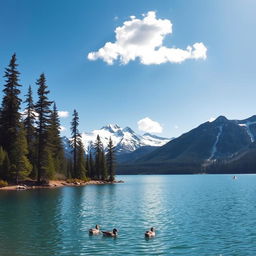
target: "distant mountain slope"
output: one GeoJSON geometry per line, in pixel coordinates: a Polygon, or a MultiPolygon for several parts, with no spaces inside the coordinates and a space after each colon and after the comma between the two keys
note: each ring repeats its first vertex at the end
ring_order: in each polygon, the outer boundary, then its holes
{"type": "Polygon", "coordinates": [[[117,156],[117,162],[120,164],[128,163],[134,161],[135,161],[140,158],[147,154],[148,154],[156,150],[159,147],[153,146],[143,146],[139,148],[132,152],[124,154],[121,154],[117,156]]]}
{"type": "Polygon", "coordinates": [[[207,122],[171,141],[158,149],[153,153],[149,154],[138,160],[140,162],[148,161],[150,162],[169,161],[173,159],[184,161],[185,160],[207,160],[229,157],[238,151],[248,146],[251,142],[250,137],[244,128],[235,122],[229,120],[222,116],[221,116],[212,122],[207,122]]]}
{"type": "Polygon", "coordinates": [[[163,146],[139,158],[134,159],[134,161],[128,164],[119,166],[119,170],[124,173],[134,172],[147,173],[151,172],[160,173],[184,173],[204,172],[211,169],[217,171],[219,167],[225,163],[226,168],[233,163],[233,167],[241,161],[245,163],[244,158],[249,155],[251,156],[255,150],[250,148],[256,137],[256,115],[244,120],[228,120],[225,116],[220,116],[215,121],[203,123],[196,128],[184,134],[177,138],[172,140],[163,146]]]}

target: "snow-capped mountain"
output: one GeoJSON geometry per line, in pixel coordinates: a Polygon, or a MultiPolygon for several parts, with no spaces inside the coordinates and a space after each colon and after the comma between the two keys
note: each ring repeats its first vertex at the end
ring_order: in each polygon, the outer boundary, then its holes
{"type": "Polygon", "coordinates": [[[114,125],[110,124],[110,125],[105,126],[100,129],[89,132],[82,132],[82,139],[84,146],[86,152],[88,152],[96,140],[97,135],[99,135],[103,145],[106,150],[110,136],[116,149],[118,154],[132,152],[139,148],[143,146],[162,146],[171,140],[169,139],[160,137],[147,133],[141,136],[142,135],[137,134],[129,127],[122,128],[116,124],[114,125]]]}

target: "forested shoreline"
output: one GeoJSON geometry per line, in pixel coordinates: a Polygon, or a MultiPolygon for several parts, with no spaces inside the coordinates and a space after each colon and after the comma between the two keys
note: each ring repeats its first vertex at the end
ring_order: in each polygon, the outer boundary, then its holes
{"type": "Polygon", "coordinates": [[[92,179],[112,182],[115,178],[115,166],[114,161],[115,150],[111,138],[109,140],[108,149],[105,153],[99,135],[91,151],[86,156],[79,129],[79,119],[78,112],[74,109],[71,125],[71,138],[70,142],[72,149],[72,157],[65,156],[60,132],[60,122],[56,103],[49,98],[49,90],[46,81],[46,77],[44,73],[41,74],[35,83],[37,87],[37,101],[34,102],[32,88],[30,85],[24,99],[21,98],[21,93],[20,74],[15,53],[14,53],[4,74],[5,82],[3,86],[3,95],[0,113],[0,186],[10,183],[15,184],[25,180],[32,180],[36,181],[38,185],[44,184],[53,179],[78,179],[86,181],[92,179]],[[21,109],[21,103],[25,103],[25,110],[21,109]]]}

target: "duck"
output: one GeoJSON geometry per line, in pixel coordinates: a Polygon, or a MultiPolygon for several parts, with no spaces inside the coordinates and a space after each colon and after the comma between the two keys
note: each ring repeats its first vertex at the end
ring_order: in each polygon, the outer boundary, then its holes
{"type": "Polygon", "coordinates": [[[110,237],[116,237],[118,235],[118,231],[115,227],[113,230],[114,231],[102,231],[103,235],[103,236],[110,237]]]}
{"type": "Polygon", "coordinates": [[[100,226],[98,225],[96,225],[95,228],[93,228],[89,229],[89,234],[92,235],[96,235],[100,234],[101,230],[100,232],[100,226]]]}
{"type": "Polygon", "coordinates": [[[149,238],[154,237],[155,237],[156,233],[155,234],[155,229],[152,227],[151,229],[145,232],[145,237],[149,238]]]}

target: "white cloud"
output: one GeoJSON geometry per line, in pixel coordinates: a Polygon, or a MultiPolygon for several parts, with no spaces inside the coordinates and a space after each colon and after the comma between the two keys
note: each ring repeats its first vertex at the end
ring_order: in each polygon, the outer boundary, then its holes
{"type": "Polygon", "coordinates": [[[175,124],[174,129],[179,129],[179,127],[180,126],[176,125],[175,124]]]}
{"type": "Polygon", "coordinates": [[[58,111],[58,114],[60,118],[67,118],[69,116],[69,112],[67,111],[58,111]]]}
{"type": "Polygon", "coordinates": [[[60,131],[62,132],[66,131],[66,128],[64,126],[60,126],[60,131]]]}
{"type": "Polygon", "coordinates": [[[158,122],[154,121],[147,117],[146,117],[142,119],[137,122],[138,126],[138,129],[145,132],[160,133],[162,133],[163,129],[161,125],[158,122]]]}
{"type": "Polygon", "coordinates": [[[217,118],[212,117],[211,116],[209,120],[207,121],[212,122],[217,118]]]}
{"type": "Polygon", "coordinates": [[[195,43],[191,46],[189,46],[185,49],[174,48],[169,48],[163,45],[163,40],[168,34],[172,34],[172,22],[167,19],[157,19],[155,11],[151,11],[146,14],[144,14],[142,19],[139,19],[134,16],[130,16],[130,20],[124,22],[123,25],[115,29],[115,37],[116,41],[114,43],[108,42],[101,48],[97,51],[88,53],[88,60],[94,60],[101,59],[110,65],[119,60],[122,64],[126,64],[138,58],[142,64],[148,65],[153,64],[158,64],[170,62],[173,63],[180,63],[188,59],[206,59],[207,55],[206,56],[207,49],[202,42],[195,43]]]}

